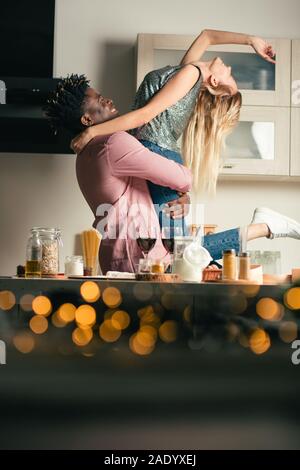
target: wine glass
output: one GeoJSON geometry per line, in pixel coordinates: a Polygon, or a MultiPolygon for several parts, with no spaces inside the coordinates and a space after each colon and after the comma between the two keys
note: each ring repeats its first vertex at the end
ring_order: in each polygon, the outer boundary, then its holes
{"type": "Polygon", "coordinates": [[[147,264],[148,264],[149,260],[149,253],[154,247],[156,243],[157,239],[157,237],[156,232],[154,228],[150,228],[148,229],[144,227],[140,227],[139,229],[138,227],[138,233],[137,242],[142,252],[147,264]]]}
{"type": "Polygon", "coordinates": [[[170,255],[170,264],[168,268],[167,272],[171,272],[174,261],[174,253],[175,239],[176,237],[180,237],[183,235],[183,231],[182,227],[167,226],[163,226],[161,231],[162,237],[162,241],[163,245],[170,255]]]}

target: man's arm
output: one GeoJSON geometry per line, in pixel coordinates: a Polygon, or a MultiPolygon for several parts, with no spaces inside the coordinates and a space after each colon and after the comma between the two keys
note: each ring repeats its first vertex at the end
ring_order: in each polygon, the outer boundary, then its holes
{"type": "Polygon", "coordinates": [[[183,166],[153,152],[146,148],[132,136],[124,132],[119,132],[112,135],[107,142],[107,157],[113,176],[132,176],[151,181],[156,184],[174,189],[181,192],[188,192],[191,188],[192,178],[190,170],[183,166]]]}

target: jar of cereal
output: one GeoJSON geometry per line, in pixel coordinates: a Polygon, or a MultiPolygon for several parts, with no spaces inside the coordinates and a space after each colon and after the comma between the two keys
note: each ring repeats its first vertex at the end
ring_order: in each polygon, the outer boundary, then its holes
{"type": "Polygon", "coordinates": [[[61,233],[60,229],[56,228],[38,227],[33,227],[32,231],[38,232],[40,239],[42,243],[42,253],[41,272],[42,276],[54,276],[58,274],[59,270],[59,247],[62,246],[61,233]]]}

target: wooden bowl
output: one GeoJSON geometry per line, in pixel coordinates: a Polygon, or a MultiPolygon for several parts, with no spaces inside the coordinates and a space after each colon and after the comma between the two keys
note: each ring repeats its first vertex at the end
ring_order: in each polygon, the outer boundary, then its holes
{"type": "Polygon", "coordinates": [[[135,278],[136,276],[136,280],[143,281],[148,281],[157,282],[155,281],[162,282],[176,282],[180,281],[180,276],[177,274],[156,273],[136,273],[135,278]]]}

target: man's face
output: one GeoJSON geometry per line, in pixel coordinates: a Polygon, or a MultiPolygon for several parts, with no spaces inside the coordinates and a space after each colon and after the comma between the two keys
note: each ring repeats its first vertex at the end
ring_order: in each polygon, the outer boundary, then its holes
{"type": "Polygon", "coordinates": [[[101,123],[112,119],[118,115],[118,111],[115,107],[112,100],[105,98],[98,92],[94,89],[89,87],[85,94],[86,96],[84,108],[85,108],[85,114],[90,120],[87,125],[92,125],[101,123]]]}

